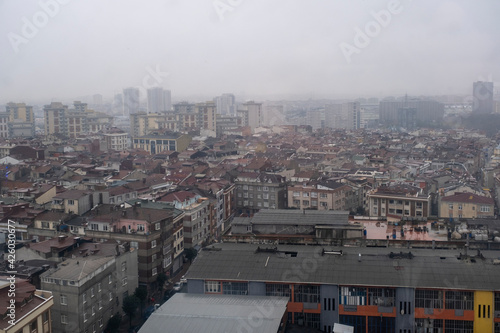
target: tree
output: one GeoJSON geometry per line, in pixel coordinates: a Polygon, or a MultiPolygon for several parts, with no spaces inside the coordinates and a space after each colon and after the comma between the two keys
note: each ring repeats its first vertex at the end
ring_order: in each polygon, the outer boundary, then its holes
{"type": "Polygon", "coordinates": [[[167,277],[164,273],[160,273],[157,278],[157,282],[159,290],[163,290],[163,287],[167,279],[167,277]]]}
{"type": "Polygon", "coordinates": [[[143,286],[140,286],[135,289],[134,296],[135,296],[140,300],[141,312],[141,316],[143,312],[143,307],[144,303],[147,298],[148,294],[147,288],[143,286]]]}
{"type": "Polygon", "coordinates": [[[133,316],[134,316],[137,309],[140,304],[140,299],[133,295],[124,298],[122,308],[125,313],[129,316],[129,327],[133,326],[131,324],[133,316]]]}
{"type": "Polygon", "coordinates": [[[187,248],[189,249],[185,249],[185,253],[186,257],[190,262],[191,263],[197,255],[197,251],[193,248],[187,248]]]}
{"type": "Polygon", "coordinates": [[[110,333],[118,333],[120,324],[121,324],[122,316],[120,313],[117,313],[111,317],[108,321],[105,332],[110,333]]]}

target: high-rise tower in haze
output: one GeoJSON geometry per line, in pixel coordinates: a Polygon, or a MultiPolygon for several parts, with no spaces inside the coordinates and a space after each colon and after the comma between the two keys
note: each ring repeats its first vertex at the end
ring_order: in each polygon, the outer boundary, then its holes
{"type": "Polygon", "coordinates": [[[139,90],[138,88],[130,87],[131,88],[127,88],[123,89],[123,115],[128,115],[137,113],[139,111],[140,103],[140,95],[139,90]]]}
{"type": "Polygon", "coordinates": [[[474,113],[489,114],[494,112],[493,93],[494,87],[493,82],[487,82],[479,81],[473,83],[473,108],[472,110],[474,113]]]}
{"type": "Polygon", "coordinates": [[[166,110],[165,107],[165,103],[164,92],[163,88],[159,87],[155,87],[147,90],[148,109],[148,113],[158,113],[166,110]]]}
{"type": "Polygon", "coordinates": [[[217,108],[217,114],[234,116],[236,112],[235,97],[233,94],[229,93],[225,93],[220,96],[218,96],[213,100],[216,102],[217,108]]]}

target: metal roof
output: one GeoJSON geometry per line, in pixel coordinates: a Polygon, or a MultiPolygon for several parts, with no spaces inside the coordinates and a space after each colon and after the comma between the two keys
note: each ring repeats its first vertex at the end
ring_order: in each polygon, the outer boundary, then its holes
{"type": "Polygon", "coordinates": [[[279,297],[236,295],[220,295],[198,294],[177,293],[153,313],[141,328],[138,333],[174,332],[179,333],[187,332],[224,333],[245,332],[249,329],[264,333],[276,333],[279,329],[281,320],[285,312],[289,297],[279,297]]]}
{"type": "Polygon", "coordinates": [[[482,251],[482,257],[476,256],[476,251],[469,250],[469,258],[459,259],[460,252],[464,255],[465,249],[449,250],[353,247],[334,248],[299,245],[278,245],[276,252],[273,245],[233,244],[223,243],[209,247],[213,250],[201,250],[186,275],[187,279],[250,281],[344,285],[455,289],[474,290],[500,290],[500,282],[497,278],[500,274],[500,252],[492,251],[482,251]],[[400,255],[400,251],[407,254],[411,251],[412,259],[400,255]],[[323,250],[331,253],[321,255],[323,250]],[[390,257],[391,250],[395,254],[390,257]],[[258,246],[261,250],[257,251],[258,246]]]}
{"type": "Polygon", "coordinates": [[[252,218],[234,218],[233,223],[242,224],[273,224],[296,225],[321,225],[344,224],[348,224],[348,216],[349,212],[345,211],[339,211],[327,210],[323,211],[313,210],[302,210],[304,211],[296,210],[274,209],[264,209],[257,212],[252,218]]]}

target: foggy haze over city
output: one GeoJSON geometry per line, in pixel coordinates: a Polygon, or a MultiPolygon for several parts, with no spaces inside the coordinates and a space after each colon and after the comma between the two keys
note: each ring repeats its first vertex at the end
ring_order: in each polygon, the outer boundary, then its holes
{"type": "Polygon", "coordinates": [[[18,101],[46,103],[99,94],[108,100],[128,86],[140,87],[157,85],[170,90],[174,99],[210,99],[225,92],[231,92],[241,99],[333,98],[382,97],[390,95],[470,95],[473,81],[498,81],[500,70],[498,59],[500,44],[498,39],[500,3],[493,1],[315,1],[239,1],[233,0],[197,1],[45,1],[0,1],[0,51],[0,102],[18,101]]]}

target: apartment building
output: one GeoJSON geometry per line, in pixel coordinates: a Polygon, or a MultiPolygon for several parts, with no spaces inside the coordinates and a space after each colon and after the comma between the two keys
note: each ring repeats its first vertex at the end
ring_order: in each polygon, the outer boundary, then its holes
{"type": "Polygon", "coordinates": [[[292,186],[288,186],[288,208],[325,210],[339,210],[356,211],[357,206],[359,206],[357,189],[349,185],[336,182],[326,182],[323,184],[309,184],[305,183],[301,185],[297,184],[292,186]]]}
{"type": "Polygon", "coordinates": [[[54,332],[102,332],[111,316],[122,311],[123,298],[133,294],[138,285],[137,270],[137,251],[133,249],[129,251],[123,247],[120,252],[116,252],[116,244],[104,244],[88,243],[82,245],[73,252],[77,255],[62,262],[55,268],[50,269],[41,275],[41,287],[52,292],[54,299],[54,305],[52,309],[52,323],[54,332]]]}
{"type": "Polygon", "coordinates": [[[0,321],[0,333],[27,332],[48,333],[53,332],[51,310],[54,303],[54,297],[50,291],[42,290],[38,290],[26,280],[16,278],[14,284],[15,297],[13,299],[11,287],[12,279],[8,276],[0,276],[0,312],[1,316],[0,321]],[[11,314],[11,300],[13,300],[15,319],[8,315],[11,314]]]}
{"type": "Polygon", "coordinates": [[[193,247],[199,249],[203,244],[211,241],[211,237],[212,232],[211,228],[213,224],[212,204],[209,199],[191,191],[180,191],[169,193],[157,201],[170,203],[177,209],[184,211],[183,224],[184,247],[189,248],[193,247]]]}
{"type": "Polygon", "coordinates": [[[171,209],[157,209],[141,207],[141,202],[137,202],[133,207],[123,208],[116,207],[109,212],[89,217],[87,221],[87,226],[85,230],[85,236],[90,237],[98,241],[113,239],[123,242],[128,242],[132,248],[138,249],[138,265],[139,283],[147,286],[152,289],[159,273],[171,274],[174,250],[173,221],[173,213],[171,209]]]}
{"type": "Polygon", "coordinates": [[[424,193],[421,189],[409,185],[401,184],[393,186],[381,186],[376,189],[372,190],[367,193],[367,198],[369,209],[369,216],[375,217],[417,218],[421,219],[429,217],[431,200],[430,195],[424,193]]]}
{"type": "Polygon", "coordinates": [[[250,214],[259,210],[268,208],[273,209],[282,209],[286,207],[286,198],[287,186],[285,177],[279,175],[273,174],[250,172],[241,172],[235,180],[236,206],[237,213],[248,213],[250,214]]]}
{"type": "Polygon", "coordinates": [[[181,152],[187,149],[191,140],[191,136],[185,134],[171,133],[160,134],[156,132],[146,135],[137,137],[133,137],[132,141],[133,143],[133,148],[138,149],[143,149],[147,151],[152,154],[157,154],[163,151],[174,151],[181,152]]]}
{"type": "Polygon", "coordinates": [[[471,193],[455,193],[455,194],[444,197],[440,199],[440,205],[439,216],[442,218],[458,219],[463,218],[491,218],[495,216],[495,203],[493,198],[481,196],[471,193]]]}

